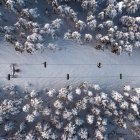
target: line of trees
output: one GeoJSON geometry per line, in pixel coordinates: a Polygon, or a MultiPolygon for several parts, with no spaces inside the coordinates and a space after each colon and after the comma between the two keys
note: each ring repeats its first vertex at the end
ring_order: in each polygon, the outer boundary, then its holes
{"type": "Polygon", "coordinates": [[[85,82],[76,88],[73,88],[70,86],[66,88],[62,88],[57,91],[54,89],[45,89],[41,91],[31,90],[31,85],[29,84],[25,85],[25,90],[19,91],[17,86],[1,87],[0,102],[0,139],[20,139],[31,140],[40,139],[55,140],[59,139],[66,140],[80,140],[78,139],[91,140],[95,139],[98,140],[108,140],[112,138],[123,139],[128,139],[128,137],[131,139],[135,138],[140,139],[140,123],[139,119],[140,107],[140,88],[132,88],[128,85],[124,86],[124,88],[120,93],[114,90],[111,94],[105,92],[101,89],[99,85],[85,82]]]}
{"type": "MultiPolygon", "coordinates": [[[[40,1],[37,0],[28,2],[27,0],[2,0],[2,6],[6,6],[7,11],[11,11],[16,15],[17,19],[14,25],[8,26],[1,26],[0,31],[5,34],[5,40],[11,42],[15,46],[16,50],[22,51],[27,50],[27,52],[32,53],[37,50],[42,48],[44,45],[44,41],[51,36],[53,41],[64,34],[64,39],[69,40],[74,40],[74,41],[87,44],[88,43],[93,44],[96,40],[96,46],[94,43],[95,48],[104,48],[102,49],[110,48],[113,53],[119,54],[123,51],[127,52],[131,55],[133,48],[140,48],[140,19],[139,15],[140,11],[140,2],[137,0],[122,0],[118,2],[117,0],[75,0],[71,1],[67,0],[52,0],[46,1],[46,9],[43,11],[46,18],[55,16],[57,18],[49,21],[51,22],[43,23],[45,22],[40,23],[42,17],[39,5],[40,1]],[[37,7],[34,8],[28,8],[31,3],[32,4],[37,7]],[[62,32],[60,31],[63,30],[62,25],[68,27],[62,32]],[[72,6],[72,3],[76,3],[76,7],[72,6]],[[78,9],[81,9],[80,13],[78,9]],[[100,34],[100,38],[95,36],[99,36],[100,34]]],[[[0,22],[3,23],[4,15],[1,11],[0,16],[0,22]]]]}

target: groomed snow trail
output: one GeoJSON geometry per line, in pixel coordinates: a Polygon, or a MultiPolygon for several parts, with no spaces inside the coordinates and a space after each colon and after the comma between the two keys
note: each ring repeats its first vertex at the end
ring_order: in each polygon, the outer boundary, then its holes
{"type": "Polygon", "coordinates": [[[105,52],[96,50],[91,46],[87,45],[86,46],[82,45],[78,45],[78,44],[67,41],[58,40],[56,41],[57,45],[61,50],[55,52],[55,53],[48,49],[45,49],[43,53],[38,51],[37,53],[32,55],[25,53],[20,54],[20,53],[15,51],[13,47],[6,43],[0,44],[0,63],[16,63],[21,71],[19,75],[19,78],[13,79],[9,81],[5,78],[7,74],[11,73],[10,64],[0,64],[0,80],[1,84],[5,83],[8,84],[12,84],[19,85],[24,87],[27,82],[33,84],[33,88],[39,89],[46,88],[53,88],[58,89],[65,86],[69,85],[76,86],[85,81],[92,83],[100,84],[104,88],[112,89],[116,89],[123,86],[123,85],[130,84],[133,86],[138,86],[140,83],[140,77],[134,77],[136,76],[140,76],[140,64],[139,60],[140,56],[140,51],[134,52],[133,56],[129,56],[125,53],[119,56],[115,55],[105,49],[105,52]],[[42,64],[45,60],[49,65],[45,69],[42,64]],[[103,66],[99,69],[96,64],[99,62],[101,62],[103,66]],[[123,78],[121,81],[118,74],[123,73],[123,78]],[[66,80],[66,76],[68,73],[70,76],[70,80],[66,80]],[[27,64],[40,64],[38,65],[25,65],[27,64]],[[126,63],[128,65],[122,65],[126,63]],[[89,65],[94,64],[96,65],[89,65]]]}

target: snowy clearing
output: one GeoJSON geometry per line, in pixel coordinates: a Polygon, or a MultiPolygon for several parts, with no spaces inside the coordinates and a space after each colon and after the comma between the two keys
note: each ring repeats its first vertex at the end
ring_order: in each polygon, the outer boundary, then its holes
{"type": "Polygon", "coordinates": [[[20,69],[19,78],[8,81],[6,78],[8,73],[9,75],[11,72],[10,64],[1,64],[0,71],[0,75],[1,79],[1,83],[20,85],[24,86],[27,82],[32,83],[35,87],[40,89],[44,87],[55,88],[57,89],[70,84],[76,87],[80,83],[86,81],[93,83],[97,83],[108,89],[117,88],[126,84],[130,84],[136,86],[140,85],[140,77],[134,77],[136,76],[140,76],[140,71],[139,73],[140,68],[139,57],[140,51],[133,52],[133,56],[128,56],[128,54],[124,53],[121,55],[117,56],[106,50],[106,52],[96,50],[90,46],[79,45],[68,41],[62,41],[58,40],[55,44],[61,49],[54,52],[48,49],[44,50],[44,52],[36,52],[36,54],[31,55],[27,53],[22,53],[16,52],[9,44],[5,43],[0,45],[0,63],[16,63],[20,69]],[[99,62],[103,63],[102,64],[102,68],[99,69],[96,64],[99,62]],[[49,64],[45,69],[42,63],[45,61],[49,64]],[[120,80],[119,74],[122,73],[124,79],[120,80]],[[68,81],[66,78],[67,73],[70,75],[70,79],[68,81]],[[40,64],[38,65],[22,65],[24,64],[40,64]]]}

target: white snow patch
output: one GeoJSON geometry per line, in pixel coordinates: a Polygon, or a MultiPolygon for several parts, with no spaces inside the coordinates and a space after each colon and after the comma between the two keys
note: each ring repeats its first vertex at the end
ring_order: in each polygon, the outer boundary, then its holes
{"type": "MultiPolygon", "coordinates": [[[[39,52],[39,51],[32,55],[27,53],[22,53],[16,52],[12,46],[6,43],[0,44],[0,63],[17,63],[18,67],[21,71],[18,78],[14,78],[9,81],[6,78],[7,74],[11,73],[10,64],[1,64],[0,71],[1,83],[13,84],[20,85],[25,87],[26,83],[32,83],[37,90],[45,87],[52,88],[56,88],[57,89],[69,85],[76,86],[85,81],[92,83],[98,83],[106,88],[111,89],[111,87],[115,88],[121,87],[125,85],[136,85],[140,84],[140,78],[136,77],[135,76],[140,76],[139,71],[139,65],[127,65],[130,64],[139,64],[139,51],[135,52],[133,56],[129,56],[124,53],[119,56],[115,55],[110,52],[106,50],[104,52],[96,50],[92,47],[90,45],[82,46],[72,42],[68,41],[63,41],[59,40],[53,43],[57,44],[58,48],[62,48],[61,50],[57,50],[55,53],[50,50],[46,48],[43,53],[39,52]],[[103,63],[102,64],[102,68],[98,68],[96,64],[99,62],[103,63]],[[45,61],[48,63],[47,68],[44,68],[43,63],[45,61]],[[119,77],[120,73],[124,74],[123,75],[123,79],[121,81],[119,77]],[[70,75],[70,79],[68,81],[66,77],[68,73],[70,75]],[[26,64],[38,64],[36,65],[24,65],[26,64]],[[119,65],[110,65],[112,64],[121,64],[119,65]],[[133,76],[135,77],[129,77],[133,76]]],[[[95,84],[95,90],[99,90],[99,87],[95,84]]]]}

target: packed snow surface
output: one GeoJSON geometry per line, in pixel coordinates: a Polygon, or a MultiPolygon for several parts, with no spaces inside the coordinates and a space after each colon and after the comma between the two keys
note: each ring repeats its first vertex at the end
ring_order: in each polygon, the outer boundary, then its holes
{"type": "Polygon", "coordinates": [[[39,51],[34,54],[22,53],[16,52],[9,44],[5,43],[0,45],[0,75],[1,79],[0,82],[4,83],[11,84],[19,85],[24,87],[28,83],[32,83],[35,88],[40,89],[47,86],[49,88],[55,88],[57,89],[70,84],[76,87],[80,83],[86,81],[99,84],[104,86],[105,88],[112,89],[120,87],[124,85],[129,84],[136,86],[140,85],[140,76],[139,69],[140,71],[139,54],[140,53],[137,49],[136,53],[134,50],[133,56],[129,56],[128,54],[124,53],[118,56],[106,50],[106,52],[95,50],[93,46],[82,45],[74,43],[67,41],[57,40],[55,43],[59,49],[54,52],[47,48],[43,52],[39,52],[39,51]],[[11,69],[9,64],[16,63],[21,72],[17,74],[19,78],[14,78],[9,81],[6,79],[7,75],[12,73],[11,69]],[[43,64],[41,64],[46,61],[48,63],[47,68],[44,68],[43,64]],[[102,65],[101,68],[98,68],[97,65],[100,61],[102,65]],[[66,77],[68,73],[71,79],[67,80],[66,77]],[[122,74],[123,78],[121,81],[120,74],[122,74]]]}

